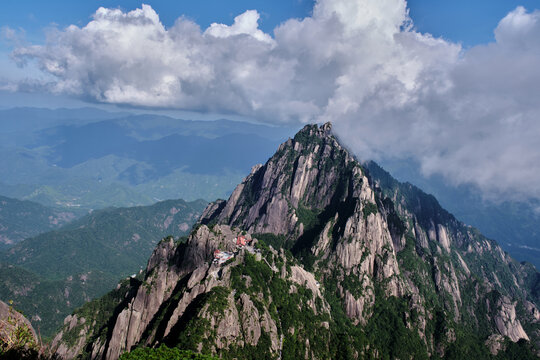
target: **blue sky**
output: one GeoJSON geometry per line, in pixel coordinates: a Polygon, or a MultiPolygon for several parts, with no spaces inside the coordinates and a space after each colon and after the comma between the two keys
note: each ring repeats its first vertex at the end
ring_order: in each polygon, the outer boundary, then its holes
{"type": "MultiPolygon", "coordinates": [[[[410,14],[419,32],[426,32],[469,46],[493,41],[493,31],[499,21],[510,11],[520,5],[530,10],[540,7],[539,0],[408,0],[410,14]]],[[[180,15],[186,15],[205,28],[213,22],[231,23],[235,16],[249,9],[257,9],[261,14],[260,28],[270,33],[276,25],[290,18],[301,18],[309,15],[313,6],[313,0],[237,0],[233,1],[219,0],[176,1],[164,0],[148,0],[143,2],[149,4],[156,10],[165,26],[171,26],[180,15]]],[[[98,7],[103,6],[130,10],[141,6],[141,1],[127,0],[123,1],[107,0],[98,1],[92,0],[79,1],[53,0],[46,1],[38,0],[3,0],[0,15],[0,26],[9,26],[15,29],[24,29],[28,40],[35,42],[43,41],[44,29],[53,24],[63,27],[72,24],[84,26],[98,7]]]]}
{"type": "Polygon", "coordinates": [[[305,17],[312,11],[313,1],[309,0],[275,0],[271,1],[263,0],[237,0],[233,1],[219,0],[178,1],[158,0],[136,1],[132,0],[116,1],[107,0],[99,1],[90,0],[80,1],[50,0],[51,1],[29,0],[17,1],[5,0],[0,15],[0,24],[16,28],[20,27],[26,30],[30,39],[39,40],[43,38],[43,29],[53,23],[61,27],[73,24],[80,26],[85,25],[98,7],[120,8],[124,10],[130,10],[140,7],[142,3],[151,5],[159,15],[163,23],[167,26],[172,26],[175,20],[182,15],[187,16],[205,28],[213,22],[229,23],[239,14],[249,9],[257,9],[261,14],[261,28],[267,32],[271,32],[276,25],[287,19],[294,17],[305,17]]]}
{"type": "Polygon", "coordinates": [[[408,0],[411,18],[420,32],[428,32],[437,37],[441,36],[455,42],[461,42],[466,46],[470,46],[494,41],[493,31],[501,19],[509,12],[519,5],[531,10],[540,8],[540,2],[536,0],[466,0],[408,0]]]}

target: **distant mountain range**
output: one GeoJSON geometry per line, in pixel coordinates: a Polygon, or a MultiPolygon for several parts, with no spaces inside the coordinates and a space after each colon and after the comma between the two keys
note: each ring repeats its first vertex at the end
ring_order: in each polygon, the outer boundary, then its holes
{"type": "MultiPolygon", "coordinates": [[[[274,127],[229,120],[203,121],[181,120],[166,116],[123,112],[109,112],[93,108],[65,109],[14,108],[0,111],[0,194],[13,198],[30,200],[52,207],[52,212],[82,214],[90,210],[114,206],[148,205],[160,200],[175,198],[213,200],[226,197],[255,163],[264,163],[278,144],[294,134],[295,129],[284,127],[274,127]]],[[[424,178],[413,160],[399,162],[383,159],[380,163],[400,180],[408,181],[437,196],[440,202],[460,219],[479,228],[485,235],[499,241],[504,249],[520,260],[527,260],[540,269],[540,215],[537,210],[540,204],[517,202],[495,203],[483,200],[475,189],[468,186],[450,186],[441,177],[424,178]]],[[[0,230],[0,248],[6,249],[13,240],[0,230]]],[[[15,226],[11,222],[7,228],[18,231],[15,226]]],[[[27,231],[35,225],[31,222],[27,222],[27,231]]],[[[7,224],[0,218],[0,229],[7,224]]],[[[35,235],[41,231],[29,232],[28,236],[35,235]]]]}
{"type": "Polygon", "coordinates": [[[80,212],[54,209],[31,201],[22,201],[6,197],[0,195],[0,251],[4,250],[11,247],[26,238],[34,236],[44,232],[59,228],[81,215],[80,212]]]}
{"type": "Polygon", "coordinates": [[[20,242],[9,250],[0,254],[0,299],[5,301],[13,300],[16,308],[22,310],[29,318],[36,329],[40,328],[42,335],[49,336],[61,323],[62,319],[74,309],[88,301],[112,289],[122,277],[138,273],[156,245],[164,236],[178,237],[187,234],[206,206],[206,202],[201,200],[190,202],[179,200],[168,200],[149,206],[142,206],[130,208],[112,208],[95,211],[55,231],[47,232],[20,242]]]}
{"type": "Polygon", "coordinates": [[[253,164],[264,161],[270,156],[274,147],[295,131],[288,128],[267,126],[228,120],[202,121],[190,121],[155,115],[136,115],[124,113],[113,113],[90,108],[53,110],[28,108],[0,110],[0,194],[21,199],[33,200],[49,206],[93,209],[114,206],[146,205],[162,199],[179,198],[190,200],[201,198],[212,200],[219,197],[226,197],[234,185],[253,164]]]}

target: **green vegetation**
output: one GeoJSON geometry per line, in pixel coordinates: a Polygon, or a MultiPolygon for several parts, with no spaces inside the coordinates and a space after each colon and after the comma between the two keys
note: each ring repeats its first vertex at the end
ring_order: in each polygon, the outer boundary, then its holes
{"type": "Polygon", "coordinates": [[[26,238],[32,237],[44,232],[59,228],[82,214],[81,211],[75,212],[73,211],[50,208],[34,202],[28,201],[22,201],[2,196],[0,196],[0,251],[7,249],[26,238]]]}
{"type": "MultiPolygon", "coordinates": [[[[193,274],[185,274],[170,291],[171,296],[156,308],[157,313],[145,329],[138,346],[163,344],[178,348],[139,349],[124,355],[128,360],[177,356],[182,349],[203,354],[214,354],[224,359],[276,359],[279,352],[270,350],[277,340],[282,344],[280,359],[318,358],[323,359],[439,359],[476,359],[531,358],[533,348],[526,342],[506,343],[498,357],[491,356],[483,341],[496,330],[493,323],[497,302],[504,295],[518,294],[519,285],[512,284],[513,276],[521,269],[517,263],[501,264],[500,253],[492,250],[495,245],[474,230],[464,226],[440,206],[435,198],[408,184],[401,184],[382,171],[372,173],[381,189],[374,187],[375,202],[363,201],[361,213],[357,214],[359,177],[352,176],[357,163],[351,162],[344,166],[346,151],[333,149],[327,158],[316,158],[320,179],[330,172],[339,179],[321,189],[309,191],[295,208],[289,203],[289,215],[296,214],[305,231],[295,240],[293,235],[254,234],[259,240],[260,255],[240,250],[234,258],[220,267],[212,266],[207,282],[201,281],[199,285],[220,284],[207,293],[187,289],[193,274]],[[359,216],[366,220],[373,213],[387,220],[391,239],[384,230],[382,245],[379,228],[373,231],[378,248],[373,255],[363,247],[365,223],[355,224],[359,216]],[[295,264],[313,272],[321,283],[315,289],[300,283],[302,276],[291,277],[295,264]],[[367,296],[358,307],[362,312],[358,318],[350,319],[346,313],[355,307],[345,306],[343,292],[348,292],[358,299],[367,296]],[[334,253],[314,253],[313,249],[323,230],[330,240],[325,246],[334,253]],[[249,345],[255,322],[263,323],[257,345],[249,345]],[[448,233],[454,253],[438,242],[444,230],[448,233]],[[396,245],[399,271],[392,271],[394,251],[391,241],[396,245]],[[180,298],[190,296],[190,303],[178,313],[180,298]],[[218,337],[224,325],[232,327],[223,340],[218,337]],[[331,198],[324,200],[325,208],[321,210],[319,190],[331,198]],[[356,265],[371,255],[375,258],[375,263],[356,265]],[[486,244],[482,251],[465,251],[480,244],[486,244]],[[456,282],[459,287],[460,299],[454,300],[456,282]],[[461,255],[470,265],[470,272],[462,264],[461,255]],[[169,321],[175,314],[179,316],[171,328],[169,321]],[[238,320],[228,321],[238,314],[238,320]]],[[[103,303],[93,302],[78,313],[99,324],[99,330],[90,335],[95,339],[109,333],[115,312],[132,299],[129,295],[122,299],[113,297],[103,303]],[[113,314],[112,322],[94,314],[113,314]]],[[[308,126],[294,138],[301,146],[281,148],[286,174],[282,181],[282,195],[286,196],[298,155],[311,150],[313,145],[327,140],[308,135],[317,127],[308,126]]],[[[244,214],[235,215],[235,226],[243,222],[245,213],[259,199],[262,171],[249,177],[238,203],[244,214]]],[[[539,329],[526,321],[525,310],[518,305],[517,312],[526,329],[533,334],[539,329]]],[[[82,323],[76,325],[64,340],[74,345],[76,334],[82,330],[82,323]]],[[[532,274],[525,284],[527,289],[538,289],[540,280],[532,274]]],[[[148,274],[144,286],[150,288],[155,278],[148,274]]],[[[215,235],[219,232],[211,221],[209,228],[215,235]]],[[[179,240],[176,255],[186,245],[179,240]]],[[[138,287],[133,286],[121,291],[128,292],[138,287]]]]}
{"type": "MultiPolygon", "coordinates": [[[[320,309],[325,305],[321,299],[315,300],[317,315],[309,305],[314,300],[312,291],[280,277],[263,261],[256,261],[254,256],[246,254],[241,264],[230,269],[230,277],[236,305],[240,311],[242,294],[247,294],[260,314],[267,310],[277,325],[279,334],[283,336],[282,359],[305,358],[308,339],[314,357],[338,359],[360,358],[371,359],[437,359],[443,352],[445,359],[469,358],[493,359],[483,342],[494,328],[491,323],[493,306],[504,292],[493,291],[487,292],[482,282],[486,280],[499,287],[491,274],[497,274],[504,288],[516,290],[516,286],[511,284],[513,271],[512,266],[501,265],[496,253],[488,251],[483,255],[472,251],[462,255],[470,266],[472,274],[466,276],[457,252],[447,252],[431,235],[440,236],[440,225],[446,228],[453,246],[464,249],[472,242],[484,242],[485,238],[459,223],[455,218],[441,207],[433,196],[424,193],[412,185],[399,183],[385,173],[380,173],[382,192],[376,191],[375,203],[363,202],[362,213],[364,220],[380,211],[387,219],[393,240],[399,241],[405,235],[405,246],[397,254],[400,271],[395,277],[408,282],[414,290],[418,289],[419,299],[412,296],[393,297],[385,294],[385,281],[374,280],[374,303],[367,302],[364,311],[367,324],[355,326],[345,313],[340,289],[348,289],[356,298],[366,293],[366,288],[359,275],[344,275],[323,257],[317,259],[311,252],[312,246],[327,223],[332,222],[327,234],[332,240],[332,247],[339,241],[356,241],[340,236],[358,201],[340,195],[349,194],[350,178],[331,185],[332,203],[325,209],[317,210],[313,199],[303,199],[296,209],[292,209],[304,227],[304,234],[298,239],[288,239],[293,246],[288,246],[287,237],[268,234],[258,234],[263,259],[281,268],[285,262],[266,246],[290,248],[297,259],[288,259],[288,265],[300,261],[306,269],[316,271],[324,285],[321,289],[331,309],[331,317],[320,309]],[[456,313],[450,288],[454,285],[448,280],[453,271],[459,280],[462,304],[456,313]],[[424,238],[426,245],[413,235],[413,227],[424,234],[431,233],[424,238]],[[332,273],[320,271],[329,267],[332,273]],[[426,339],[421,338],[420,331],[426,335],[426,339]]],[[[263,333],[257,346],[234,347],[217,353],[220,357],[250,359],[268,355],[267,334],[263,333]]],[[[190,329],[188,335],[198,331],[196,341],[182,344],[196,350],[203,338],[212,343],[215,339],[215,331],[207,323],[208,319],[198,319],[195,314],[188,326],[193,329],[207,328],[206,332],[190,329]]],[[[527,358],[531,353],[526,345],[512,343],[496,358],[527,358]]],[[[291,148],[283,148],[281,156],[286,157],[286,166],[293,167],[299,154],[291,148]]],[[[308,127],[294,138],[301,144],[311,147],[313,139],[308,133],[315,128],[308,127]]],[[[257,198],[257,178],[253,178],[249,185],[248,208],[257,198]]],[[[386,245],[377,257],[384,265],[393,251],[391,245],[386,245]]],[[[324,162],[324,171],[331,171],[340,160],[339,154],[324,162]]],[[[291,179],[287,179],[281,190],[284,196],[291,179]]],[[[532,278],[527,286],[537,287],[538,281],[532,278]]],[[[209,308],[223,309],[220,305],[211,302],[209,308]]],[[[203,344],[203,351],[214,351],[207,347],[203,344]]],[[[194,314],[204,309],[199,305],[194,314]]]]}
{"type": "Polygon", "coordinates": [[[65,317],[78,307],[92,298],[96,298],[103,295],[104,290],[111,289],[117,284],[117,280],[105,273],[97,271],[85,275],[84,282],[77,276],[70,279],[50,280],[44,278],[17,266],[0,264],[0,292],[3,298],[12,299],[16,308],[21,310],[31,321],[36,329],[39,328],[44,340],[49,340],[61,324],[65,317]]]}
{"type": "MultiPolygon", "coordinates": [[[[325,322],[331,322],[330,316],[322,311],[320,300],[315,303],[319,305],[316,315],[307,302],[312,300],[314,295],[311,290],[295,283],[296,292],[290,292],[291,282],[280,278],[279,273],[274,273],[265,262],[255,260],[254,256],[247,254],[243,263],[231,270],[232,288],[236,290],[236,298],[239,298],[242,293],[246,293],[260,310],[266,308],[278,327],[278,332],[284,335],[282,357],[284,359],[295,359],[305,356],[306,350],[305,340],[309,339],[310,349],[316,358],[334,358],[328,345],[331,341],[331,331],[321,325],[325,322]],[[245,281],[248,276],[251,280],[251,286],[245,287],[245,281]],[[259,293],[263,293],[263,300],[258,297],[259,293]],[[290,332],[294,329],[294,333],[290,332]]],[[[218,354],[226,358],[258,359],[264,351],[268,357],[268,346],[263,340],[254,348],[239,348],[229,353],[218,354]]],[[[273,254],[273,260],[279,260],[273,254]]]]}
{"type": "Polygon", "coordinates": [[[70,324],[63,326],[62,330],[64,331],[63,340],[66,344],[73,346],[80,335],[80,331],[84,328],[89,328],[90,332],[87,338],[99,338],[104,339],[108,331],[109,321],[110,316],[114,313],[114,309],[121,303],[126,301],[126,295],[129,294],[127,300],[134,295],[141,284],[140,280],[134,278],[130,278],[123,281],[119,284],[118,288],[110,292],[99,298],[86,303],[73,313],[77,318],[77,323],[74,327],[70,329],[70,324]],[[90,330],[88,324],[94,324],[90,330]],[[84,318],[84,321],[80,320],[84,318]]]}
{"type": "Polygon", "coordinates": [[[363,215],[363,219],[366,220],[370,214],[377,214],[378,210],[377,205],[373,203],[369,202],[365,202],[362,209],[363,215]]]}
{"type": "MultiPolygon", "coordinates": [[[[202,343],[202,353],[210,353],[216,340],[216,324],[212,327],[208,318],[209,315],[219,320],[229,306],[236,306],[238,311],[242,312],[241,295],[247,294],[261,316],[267,312],[274,321],[278,329],[278,335],[283,334],[283,344],[282,359],[291,359],[305,356],[306,347],[305,339],[309,339],[310,349],[317,358],[332,358],[328,345],[331,340],[331,331],[322,326],[322,322],[331,322],[329,315],[324,313],[321,300],[316,301],[317,316],[308,304],[315,297],[311,290],[295,283],[296,292],[289,292],[293,283],[283,279],[268,266],[265,261],[257,261],[254,255],[245,252],[243,262],[230,268],[231,288],[215,287],[210,293],[197,297],[186,311],[176,327],[171,330],[171,334],[164,341],[166,345],[196,351],[202,343]],[[234,290],[234,305],[230,304],[227,299],[231,294],[234,290]]],[[[245,344],[241,346],[233,345],[227,350],[218,351],[217,356],[226,359],[274,359],[278,355],[270,353],[271,343],[270,335],[263,330],[256,346],[245,344]]],[[[283,259],[273,254],[267,247],[263,246],[261,255],[272,263],[283,263],[283,259]]],[[[162,306],[164,312],[171,311],[162,306]]],[[[294,261],[291,256],[290,261],[294,261]]]]}
{"type": "Polygon", "coordinates": [[[399,262],[401,269],[406,272],[406,275],[419,290],[420,293],[426,301],[425,306],[426,304],[428,310],[434,309],[435,307],[440,305],[439,302],[435,287],[431,278],[432,274],[431,265],[422,259],[418,254],[416,250],[416,240],[411,234],[407,234],[405,237],[406,242],[404,249],[397,253],[397,258],[399,262]]]}
{"type": "MultiPolygon", "coordinates": [[[[484,341],[493,331],[494,307],[499,296],[506,295],[513,297],[522,291],[517,289],[514,278],[517,271],[521,266],[512,261],[509,266],[502,262],[498,251],[488,251],[497,245],[494,241],[486,239],[477,229],[466,226],[456,220],[454,216],[442,208],[434,197],[407,183],[400,183],[374,163],[368,163],[369,173],[380,185],[383,196],[387,196],[382,202],[386,210],[390,212],[388,217],[390,230],[399,235],[404,233],[406,240],[405,247],[396,255],[404,276],[411,280],[418,289],[425,302],[423,307],[433,316],[426,319],[426,334],[433,334],[435,342],[447,350],[443,359],[461,359],[465,358],[484,359],[495,359],[487,350],[484,341]],[[400,209],[412,214],[415,225],[427,231],[437,224],[445,226],[451,237],[453,251],[449,254],[439,252],[440,245],[434,241],[428,240],[428,248],[421,248],[412,233],[406,233],[403,222],[396,213],[397,209],[388,197],[392,197],[396,203],[400,204],[400,209]],[[460,289],[462,303],[459,323],[454,323],[453,301],[445,289],[436,289],[433,275],[449,276],[452,267],[458,274],[462,267],[458,251],[466,262],[471,273],[464,280],[460,280],[460,289]],[[469,245],[480,246],[487,250],[480,252],[467,250],[469,245]],[[448,330],[455,333],[455,341],[448,341],[448,330]],[[486,289],[483,285],[486,281],[494,285],[494,290],[486,289]]],[[[500,359],[529,358],[531,353],[527,346],[512,343],[495,358],[500,359]],[[524,353],[516,357],[513,352],[524,353]]],[[[528,334],[533,334],[536,328],[529,323],[527,316],[520,316],[528,334]]],[[[533,275],[530,282],[534,283],[533,275]]],[[[409,229],[413,224],[409,222],[409,229]]]]}
{"type": "Polygon", "coordinates": [[[46,338],[51,337],[67,315],[90,299],[97,298],[116,286],[118,280],[139,272],[144,266],[159,240],[168,235],[180,236],[187,233],[206,205],[204,201],[186,202],[182,200],[168,200],[151,206],[130,208],[108,209],[96,211],[56,231],[47,233],[25,240],[16,246],[8,253],[0,255],[0,298],[13,299],[16,306],[27,314],[36,328],[40,327],[42,335],[46,338]]]}
{"type": "Polygon", "coordinates": [[[304,225],[304,231],[311,229],[318,225],[319,225],[319,221],[318,216],[321,211],[313,210],[307,208],[301,204],[299,204],[296,210],[296,214],[298,217],[298,221],[304,225]]]}
{"type": "Polygon", "coordinates": [[[187,350],[181,350],[177,348],[169,348],[162,344],[159,348],[138,348],[129,353],[125,353],[120,356],[119,360],[217,360],[217,358],[210,356],[200,354],[187,350]]]}
{"type": "Polygon", "coordinates": [[[6,358],[9,356],[21,355],[26,353],[30,354],[37,353],[38,347],[36,340],[30,328],[22,320],[18,320],[14,309],[10,300],[8,313],[6,319],[0,319],[0,358],[6,358]]]}
{"type": "Polygon", "coordinates": [[[530,343],[523,339],[522,339],[515,343],[511,341],[507,340],[504,345],[505,350],[500,352],[495,359],[500,360],[538,360],[538,356],[534,352],[530,343]]]}
{"type": "Polygon", "coordinates": [[[414,329],[408,328],[406,316],[410,311],[408,304],[406,299],[391,296],[376,301],[372,315],[365,329],[367,335],[368,343],[380,352],[380,358],[385,359],[404,359],[408,358],[419,359],[428,359],[426,348],[419,335],[414,329]]]}
{"type": "Polygon", "coordinates": [[[367,163],[369,175],[380,184],[383,197],[393,198],[396,193],[397,197],[396,202],[401,204],[402,207],[408,210],[415,215],[417,221],[424,229],[429,229],[432,223],[452,225],[451,230],[457,222],[454,216],[440,206],[440,204],[434,196],[426,193],[417,187],[409,183],[401,183],[394,179],[390,174],[373,162],[367,163]]]}
{"type": "Polygon", "coordinates": [[[231,289],[221,286],[215,286],[208,294],[208,305],[209,303],[208,311],[215,314],[223,314],[225,310],[228,306],[228,297],[231,292],[231,289]]]}
{"type": "Polygon", "coordinates": [[[315,135],[309,135],[311,131],[315,134],[318,130],[318,126],[316,124],[312,124],[306,126],[294,136],[294,141],[304,145],[307,146],[314,146],[314,144],[320,143],[321,139],[315,135]]]}
{"type": "Polygon", "coordinates": [[[231,269],[231,283],[232,288],[237,290],[239,294],[244,293],[248,293],[248,289],[245,284],[246,277],[251,277],[251,283],[249,289],[251,293],[263,293],[266,297],[269,295],[268,282],[273,276],[272,270],[263,262],[256,261],[254,256],[250,254],[245,254],[244,263],[240,266],[236,266],[231,269]]]}
{"type": "Polygon", "coordinates": [[[263,126],[228,120],[206,121],[184,121],[163,116],[146,115],[110,114],[106,117],[79,118],[87,110],[77,109],[68,117],[53,118],[61,111],[54,110],[44,118],[35,117],[41,110],[31,109],[32,115],[24,115],[22,120],[3,111],[0,154],[3,169],[0,186],[0,194],[12,197],[29,199],[50,206],[55,206],[59,203],[88,210],[114,206],[150,205],[159,199],[183,198],[188,200],[203,199],[211,200],[226,196],[234,186],[240,182],[252,165],[267,159],[278,144],[293,133],[289,128],[263,126]],[[24,129],[24,131],[6,132],[10,128],[24,129]],[[250,149],[248,153],[239,143],[250,149]]]}
{"type": "Polygon", "coordinates": [[[364,290],[363,279],[359,279],[357,275],[352,274],[350,275],[345,275],[343,280],[341,284],[345,290],[346,289],[357,299],[363,294],[364,290]]]}
{"type": "Polygon", "coordinates": [[[274,249],[287,248],[288,243],[287,245],[286,237],[283,235],[277,235],[270,233],[256,233],[258,234],[253,234],[253,238],[256,238],[259,242],[258,246],[260,247],[264,247],[268,245],[272,246],[274,249]]]}
{"type": "Polygon", "coordinates": [[[46,233],[26,240],[15,247],[9,252],[0,257],[2,261],[18,265],[51,279],[60,279],[73,275],[95,270],[105,271],[119,278],[138,271],[146,262],[158,241],[167,235],[180,236],[187,233],[206,205],[203,201],[188,203],[182,200],[169,200],[150,206],[127,208],[114,208],[96,211],[66,226],[58,231],[46,233]]]}
{"type": "MultiPolygon", "coordinates": [[[[338,295],[337,286],[339,281],[334,277],[327,277],[324,283],[324,295],[331,307],[333,317],[335,324],[333,339],[335,355],[333,359],[353,359],[356,351],[364,352],[364,359],[428,359],[426,347],[415,328],[409,324],[411,311],[406,298],[386,297],[378,284],[375,288],[375,305],[369,311],[373,312],[365,326],[360,325],[355,326],[344,312],[343,301],[338,295]]],[[[359,282],[351,276],[347,276],[341,285],[349,289],[353,294],[362,290],[357,288],[359,282]]]]}

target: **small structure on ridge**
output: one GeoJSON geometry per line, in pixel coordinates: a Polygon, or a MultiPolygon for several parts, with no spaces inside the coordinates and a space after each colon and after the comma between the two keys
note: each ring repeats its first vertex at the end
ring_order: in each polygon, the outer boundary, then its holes
{"type": "Polygon", "coordinates": [[[233,253],[219,250],[215,250],[214,253],[214,258],[213,262],[220,265],[224,263],[235,256],[233,253]]]}

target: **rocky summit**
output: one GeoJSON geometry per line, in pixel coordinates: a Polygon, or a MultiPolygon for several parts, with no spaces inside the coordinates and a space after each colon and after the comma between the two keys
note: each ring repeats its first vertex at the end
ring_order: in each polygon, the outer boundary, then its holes
{"type": "Polygon", "coordinates": [[[231,359],[436,359],[536,358],[540,344],[540,274],[529,264],[516,262],[493,241],[456,219],[439,205],[435,198],[410,185],[398,182],[374,163],[361,164],[343,147],[332,133],[331,125],[309,125],[279,147],[265,165],[256,165],[227,201],[221,200],[210,204],[189,236],[181,239],[165,238],[156,247],[142,276],[125,280],[111,293],[87,304],[68,317],[52,344],[61,358],[116,359],[122,354],[138,347],[155,347],[163,344],[231,359]]]}

